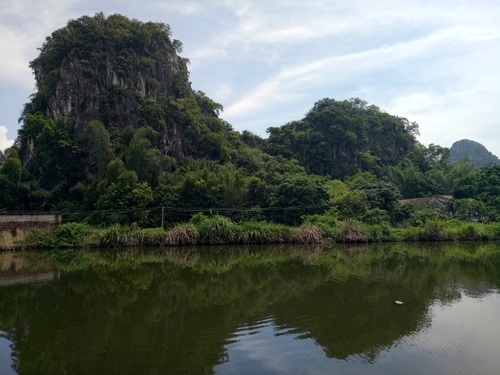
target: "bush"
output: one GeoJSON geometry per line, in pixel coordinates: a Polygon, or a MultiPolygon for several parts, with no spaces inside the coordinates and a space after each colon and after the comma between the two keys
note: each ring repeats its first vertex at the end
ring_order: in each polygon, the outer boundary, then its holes
{"type": "Polygon", "coordinates": [[[305,244],[316,243],[323,243],[324,239],[320,230],[311,224],[307,223],[299,227],[295,235],[294,242],[305,244]]]}
{"type": "Polygon", "coordinates": [[[178,224],[167,233],[165,241],[165,245],[173,246],[178,245],[195,245],[199,242],[200,236],[199,232],[197,228],[194,224],[190,223],[186,223],[182,224],[178,224]]]}
{"type": "Polygon", "coordinates": [[[116,224],[115,224],[105,229],[101,232],[97,234],[97,242],[99,246],[112,247],[121,246],[125,246],[127,239],[127,233],[131,230],[116,224]]]}
{"type": "Polygon", "coordinates": [[[272,233],[268,223],[252,221],[243,223],[237,228],[237,242],[245,244],[255,244],[272,243],[272,233]]]}
{"type": "Polygon", "coordinates": [[[482,232],[477,224],[468,223],[461,226],[457,232],[457,236],[459,240],[479,240],[484,238],[482,237],[484,237],[482,232]]]}
{"type": "Polygon", "coordinates": [[[229,218],[218,215],[211,217],[198,218],[196,214],[193,218],[196,217],[195,222],[200,234],[201,242],[209,244],[221,244],[234,243],[236,231],[236,226],[229,218]]]}
{"type": "Polygon", "coordinates": [[[356,224],[353,219],[347,219],[344,223],[340,234],[338,240],[342,242],[354,243],[359,242],[368,242],[370,239],[369,235],[366,230],[356,224]]]}
{"type": "Polygon", "coordinates": [[[161,246],[164,244],[167,237],[167,233],[161,228],[154,228],[140,229],[132,229],[127,235],[126,233],[124,244],[129,247],[161,246]]]}
{"type": "Polygon", "coordinates": [[[82,247],[86,245],[87,239],[93,229],[88,225],[84,223],[76,223],[71,223],[63,224],[57,228],[54,234],[55,240],[55,246],[60,247],[82,247]]]}
{"type": "Polygon", "coordinates": [[[428,223],[427,223],[424,228],[421,234],[421,238],[422,240],[433,241],[443,241],[448,239],[445,231],[443,223],[438,221],[432,221],[428,223]]]}
{"type": "Polygon", "coordinates": [[[59,248],[66,248],[83,247],[87,245],[89,236],[92,230],[87,224],[70,222],[61,225],[54,230],[45,228],[31,231],[31,234],[28,238],[28,242],[35,246],[59,248]]]}

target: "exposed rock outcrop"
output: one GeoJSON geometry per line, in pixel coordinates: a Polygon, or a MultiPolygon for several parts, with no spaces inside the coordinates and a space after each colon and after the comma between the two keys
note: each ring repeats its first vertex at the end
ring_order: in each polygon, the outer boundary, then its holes
{"type": "MultiPolygon", "coordinates": [[[[136,129],[146,125],[152,127],[158,134],[154,144],[162,153],[178,159],[186,155],[185,140],[185,125],[174,101],[192,96],[193,92],[188,79],[187,60],[177,54],[181,49],[181,42],[171,39],[169,26],[165,24],[132,20],[120,15],[105,16],[100,12],[93,17],[86,16],[68,22],[67,26],[52,33],[40,50],[40,55],[30,63],[35,76],[38,92],[26,106],[23,114],[24,120],[28,114],[39,112],[56,121],[62,120],[69,124],[75,148],[84,150],[92,147],[89,125],[91,121],[100,121],[113,137],[129,125],[136,129]]],[[[31,140],[25,139],[24,159],[25,163],[37,153],[31,140]]]]}
{"type": "Polygon", "coordinates": [[[496,164],[500,163],[499,159],[485,148],[482,144],[471,140],[464,139],[453,143],[450,149],[450,163],[454,164],[454,163],[458,162],[461,158],[466,157],[478,168],[483,167],[489,164],[496,164]]]}

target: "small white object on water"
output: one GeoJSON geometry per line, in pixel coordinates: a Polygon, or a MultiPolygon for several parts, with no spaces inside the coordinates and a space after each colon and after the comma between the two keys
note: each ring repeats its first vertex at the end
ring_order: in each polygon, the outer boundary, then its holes
{"type": "Polygon", "coordinates": [[[404,303],[401,301],[395,301],[395,304],[401,305],[404,303]]]}

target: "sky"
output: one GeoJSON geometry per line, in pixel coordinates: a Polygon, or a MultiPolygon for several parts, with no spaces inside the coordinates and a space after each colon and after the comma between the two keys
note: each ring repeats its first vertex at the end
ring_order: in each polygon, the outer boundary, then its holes
{"type": "Polygon", "coordinates": [[[106,0],[0,0],[0,151],[10,145],[20,126],[17,121],[24,104],[37,89],[28,63],[37,56],[46,36],[66,25],[67,21],[102,11],[106,15],[117,13],[143,21],[163,22],[171,25],[172,37],[183,42],[182,56],[190,60],[189,70],[192,88],[201,91],[224,107],[221,117],[239,131],[248,130],[263,137],[267,136],[266,129],[302,119],[317,101],[327,97],[337,100],[360,98],[388,113],[417,122],[421,131],[418,140],[424,145],[435,144],[446,147],[461,139],[470,139],[481,143],[496,156],[500,154],[500,0],[310,0],[306,1],[284,0],[106,0]]]}

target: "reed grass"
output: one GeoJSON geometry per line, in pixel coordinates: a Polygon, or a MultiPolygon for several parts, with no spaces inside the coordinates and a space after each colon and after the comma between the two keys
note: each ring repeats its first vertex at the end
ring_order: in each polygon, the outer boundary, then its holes
{"type": "Polygon", "coordinates": [[[200,236],[201,242],[205,244],[223,244],[234,243],[236,236],[236,226],[229,218],[219,215],[215,215],[212,217],[207,217],[199,222],[197,226],[200,236]]]}
{"type": "Polygon", "coordinates": [[[338,240],[341,242],[349,243],[368,242],[370,241],[370,237],[368,232],[363,228],[355,223],[355,221],[351,219],[348,219],[344,221],[338,240]]]}
{"type": "Polygon", "coordinates": [[[198,228],[193,224],[191,223],[177,224],[175,227],[168,231],[165,239],[164,244],[168,246],[176,246],[195,245],[199,243],[200,239],[200,234],[198,228]]]}
{"type": "Polygon", "coordinates": [[[306,223],[299,227],[294,237],[294,242],[304,244],[317,244],[325,242],[325,238],[324,238],[320,229],[309,223],[306,223]]]}
{"type": "Polygon", "coordinates": [[[331,220],[331,226],[324,224],[318,225],[308,220],[298,228],[274,223],[251,221],[237,225],[227,217],[219,215],[207,216],[198,213],[189,223],[178,224],[168,231],[158,228],[140,228],[136,225],[126,226],[115,224],[105,228],[97,228],[81,223],[65,223],[56,229],[46,228],[32,228],[20,247],[64,248],[89,247],[125,247],[140,248],[147,247],[237,244],[283,244],[287,243],[310,244],[319,244],[327,242],[353,243],[378,242],[430,241],[434,242],[449,241],[471,241],[500,240],[500,223],[474,223],[455,220],[432,220],[422,226],[390,227],[387,223],[371,225],[350,219],[340,222],[331,220]]]}

